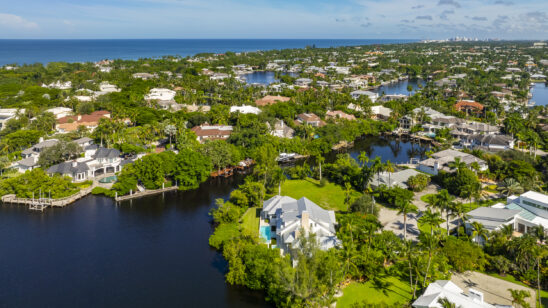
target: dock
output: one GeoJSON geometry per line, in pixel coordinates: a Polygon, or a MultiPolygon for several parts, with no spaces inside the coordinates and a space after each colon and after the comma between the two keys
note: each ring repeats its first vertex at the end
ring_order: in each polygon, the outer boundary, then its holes
{"type": "Polygon", "coordinates": [[[24,205],[28,205],[29,210],[43,211],[47,208],[56,207],[63,207],[68,205],[90,194],[94,186],[92,186],[85,188],[81,190],[77,193],[70,196],[58,199],[46,198],[19,198],[14,194],[10,194],[2,196],[1,200],[3,203],[24,205]]]}
{"type": "Polygon", "coordinates": [[[132,192],[131,191],[129,195],[120,196],[116,196],[115,199],[116,202],[121,201],[133,199],[148,196],[153,195],[170,191],[174,191],[178,189],[178,186],[171,186],[169,187],[153,190],[145,190],[136,192],[132,192]]]}
{"type": "Polygon", "coordinates": [[[210,174],[210,176],[214,178],[219,177],[228,177],[232,176],[235,172],[244,172],[253,165],[256,163],[251,159],[245,159],[247,160],[240,161],[237,166],[230,166],[226,168],[215,171],[210,174]]]}

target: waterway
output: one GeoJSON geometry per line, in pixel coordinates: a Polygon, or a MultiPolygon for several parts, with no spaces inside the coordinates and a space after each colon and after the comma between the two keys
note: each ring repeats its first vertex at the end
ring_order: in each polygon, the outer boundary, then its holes
{"type": "Polygon", "coordinates": [[[531,88],[532,97],[530,101],[535,102],[535,106],[544,106],[548,105],[548,87],[546,83],[535,83],[532,89],[531,88]]]}
{"type": "Polygon", "coordinates": [[[207,212],[213,207],[216,198],[226,198],[241,178],[208,181],[197,190],[188,192],[173,192],[129,201],[116,205],[112,199],[98,196],[89,196],[65,208],[49,209],[42,213],[30,212],[21,206],[1,205],[0,210],[0,271],[1,275],[0,302],[2,307],[269,307],[265,302],[261,293],[227,285],[224,280],[226,262],[219,253],[208,246],[208,237],[214,231],[207,212]]]}
{"type": "MultiPolygon", "coordinates": [[[[423,142],[421,143],[414,143],[409,140],[389,137],[367,137],[367,138],[356,140],[354,146],[346,151],[353,158],[358,162],[358,156],[363,152],[365,152],[371,160],[378,156],[380,157],[383,163],[389,160],[395,164],[406,164],[410,162],[411,158],[421,159],[421,160],[426,158],[426,152],[431,148],[429,144],[423,142]]],[[[337,153],[333,152],[327,156],[326,161],[328,162],[332,162],[336,159],[337,153]]]]}
{"type": "MultiPolygon", "coordinates": [[[[256,84],[269,85],[276,82],[279,82],[279,79],[276,78],[276,73],[272,71],[254,71],[253,73],[242,75],[242,78],[245,78],[247,84],[256,84]]],[[[298,73],[279,73],[282,75],[288,75],[292,77],[298,77],[298,73]]]]}
{"type": "Polygon", "coordinates": [[[420,79],[414,80],[405,80],[397,82],[382,86],[375,90],[379,95],[383,94],[392,95],[401,94],[405,95],[409,95],[409,91],[407,89],[408,84],[412,87],[411,95],[415,94],[419,89],[419,85],[423,86],[426,84],[424,80],[420,79]]]}
{"type": "MultiPolygon", "coordinates": [[[[224,279],[227,265],[221,254],[208,246],[208,239],[213,230],[208,213],[217,198],[227,198],[229,193],[244,179],[238,177],[230,179],[213,179],[203,184],[197,190],[185,192],[171,192],[116,204],[112,199],[99,196],[88,196],[65,208],[48,209],[42,213],[28,211],[24,206],[0,205],[0,306],[11,307],[241,307],[269,307],[260,292],[252,292],[244,288],[228,286],[224,279]]],[[[409,162],[409,157],[423,157],[427,147],[400,140],[368,137],[355,143],[355,147],[349,150],[350,155],[355,158],[364,150],[370,157],[381,156],[383,161],[390,160],[395,163],[409,162]]],[[[334,153],[327,160],[336,159],[334,153]]]]}

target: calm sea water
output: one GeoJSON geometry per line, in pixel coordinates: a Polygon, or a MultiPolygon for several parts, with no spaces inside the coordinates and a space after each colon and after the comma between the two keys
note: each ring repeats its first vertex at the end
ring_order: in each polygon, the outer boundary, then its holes
{"type": "MultiPolygon", "coordinates": [[[[5,307],[241,307],[268,307],[263,298],[263,294],[227,285],[224,279],[227,265],[221,254],[208,246],[208,238],[213,230],[208,212],[214,205],[216,198],[227,198],[242,178],[211,180],[201,185],[199,189],[186,192],[173,192],[116,204],[108,197],[88,196],[65,208],[49,209],[42,213],[28,211],[25,207],[0,204],[0,306],[5,307]]],[[[407,162],[410,156],[420,157],[426,148],[395,139],[367,138],[356,143],[356,147],[348,152],[356,158],[359,152],[365,151],[372,157],[381,156],[384,161],[407,162]]]]}
{"type": "Polygon", "coordinates": [[[374,39],[355,40],[345,39],[134,39],[122,40],[0,40],[0,65],[19,63],[17,64],[45,63],[58,61],[75,62],[97,61],[104,59],[132,59],[158,57],[169,55],[187,56],[205,52],[212,53],[223,53],[227,51],[239,52],[250,51],[295,48],[303,48],[307,46],[328,47],[385,44],[412,42],[416,40],[374,39]]]}

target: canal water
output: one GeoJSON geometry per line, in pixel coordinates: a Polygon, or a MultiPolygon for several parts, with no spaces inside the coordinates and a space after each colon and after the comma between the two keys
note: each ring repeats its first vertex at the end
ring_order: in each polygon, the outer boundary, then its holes
{"type": "MultiPolygon", "coordinates": [[[[232,179],[213,179],[201,185],[199,189],[186,192],[171,192],[116,204],[112,199],[100,196],[88,196],[65,208],[49,209],[43,212],[29,212],[25,207],[10,205],[0,205],[0,306],[9,307],[242,307],[269,307],[260,292],[252,292],[244,288],[228,286],[223,278],[228,266],[222,255],[208,245],[208,239],[213,230],[208,212],[214,206],[216,198],[227,198],[229,194],[244,179],[240,176],[232,179]]],[[[395,139],[389,139],[368,137],[355,143],[355,147],[348,151],[356,159],[361,151],[367,152],[370,157],[381,156],[383,161],[390,160],[395,163],[409,162],[409,157],[423,157],[427,147],[395,139]]],[[[335,159],[334,153],[327,161],[335,159]]]]}
{"type": "MultiPolygon", "coordinates": [[[[242,78],[245,78],[247,84],[256,84],[269,85],[276,82],[279,82],[279,79],[276,78],[276,73],[272,71],[254,71],[253,73],[247,74],[242,75],[242,78]]],[[[288,75],[292,77],[298,77],[298,73],[288,73],[284,72],[279,74],[284,75],[288,75]]]]}
{"type": "Polygon", "coordinates": [[[548,87],[546,83],[535,83],[532,89],[531,88],[532,97],[530,101],[535,102],[535,106],[544,106],[548,105],[548,87]]]}
{"type": "Polygon", "coordinates": [[[380,94],[394,95],[398,94],[409,95],[409,91],[406,89],[409,84],[412,88],[411,95],[415,94],[418,89],[419,91],[419,85],[423,86],[426,84],[424,80],[420,79],[413,80],[404,80],[386,85],[384,85],[375,90],[375,92],[380,94]]]}
{"type": "Polygon", "coordinates": [[[213,231],[208,212],[214,205],[216,198],[227,198],[240,179],[217,179],[203,184],[199,189],[188,192],[173,192],[129,201],[116,205],[112,199],[98,196],[89,196],[65,208],[49,209],[42,213],[29,211],[21,206],[4,205],[0,206],[0,271],[1,275],[0,306],[7,307],[269,307],[265,302],[261,293],[227,285],[223,279],[227,265],[222,256],[208,245],[208,237],[213,231]]]}

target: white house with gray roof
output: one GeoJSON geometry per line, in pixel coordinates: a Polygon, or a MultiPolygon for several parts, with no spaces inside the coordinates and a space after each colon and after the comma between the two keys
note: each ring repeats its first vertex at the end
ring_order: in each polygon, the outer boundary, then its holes
{"type": "Polygon", "coordinates": [[[489,231],[498,230],[505,225],[512,225],[514,230],[522,234],[530,232],[536,227],[541,226],[545,228],[548,236],[548,196],[544,194],[532,191],[529,191],[519,196],[509,196],[507,199],[507,204],[499,203],[489,207],[481,207],[467,213],[468,219],[465,226],[469,227],[473,221],[480,223],[489,231]]]}
{"type": "Polygon", "coordinates": [[[444,307],[437,301],[444,298],[458,307],[469,308],[494,308],[497,306],[484,302],[484,297],[482,292],[470,288],[467,293],[451,281],[447,280],[437,280],[437,281],[430,283],[423,294],[418,299],[412,303],[412,307],[417,308],[440,308],[444,307]]]}
{"type": "Polygon", "coordinates": [[[430,158],[420,161],[417,168],[420,171],[425,172],[432,175],[437,175],[441,169],[446,172],[453,172],[449,167],[450,163],[455,161],[456,158],[458,158],[468,166],[469,166],[475,162],[477,162],[480,168],[480,171],[484,171],[488,169],[488,165],[485,161],[474,156],[473,155],[458,151],[456,150],[448,149],[432,154],[430,158]]]}
{"type": "Polygon", "coordinates": [[[277,195],[264,202],[261,214],[261,219],[269,223],[271,237],[276,239],[277,245],[283,253],[288,252],[293,248],[298,247],[302,229],[306,234],[315,233],[320,249],[325,250],[340,246],[341,242],[336,236],[336,220],[334,211],[330,211],[323,209],[305,197],[297,200],[287,196],[281,196],[277,195]]]}

